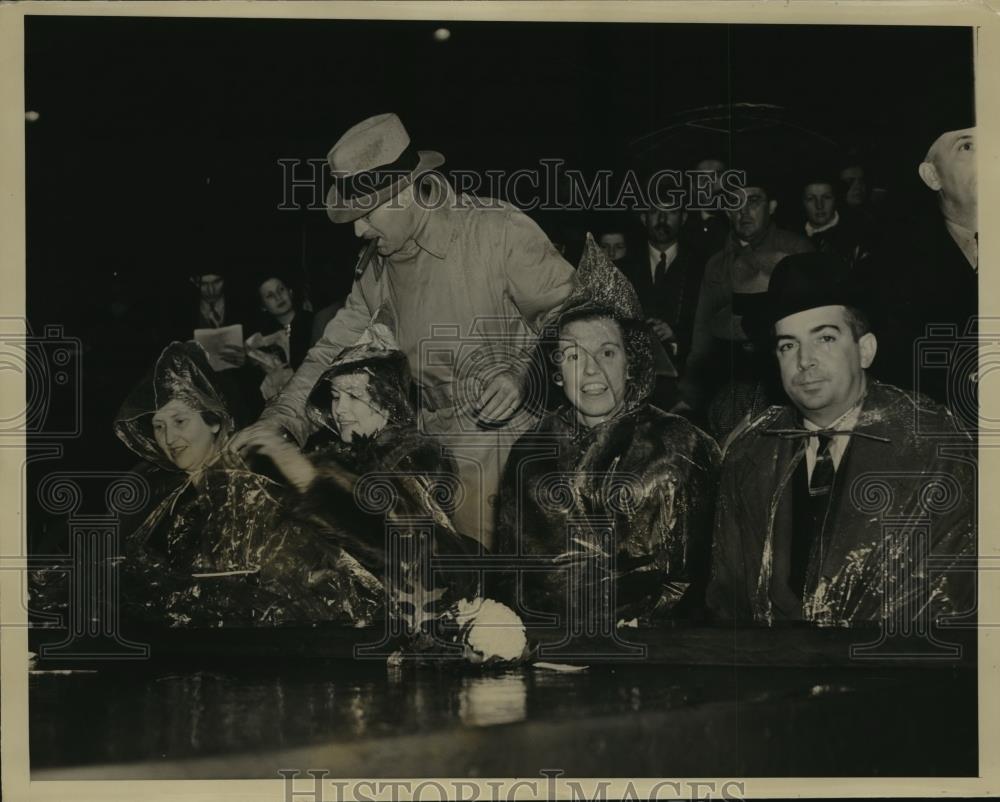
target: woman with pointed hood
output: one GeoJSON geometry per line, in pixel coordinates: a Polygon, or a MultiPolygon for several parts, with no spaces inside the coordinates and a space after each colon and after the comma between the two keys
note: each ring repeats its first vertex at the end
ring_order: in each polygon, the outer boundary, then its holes
{"type": "Polygon", "coordinates": [[[165,471],[179,472],[184,476],[125,540],[124,588],[129,608],[145,617],[166,618],[175,625],[266,625],[293,622],[332,621],[360,625],[378,617],[383,596],[379,583],[348,554],[321,545],[300,527],[287,521],[281,505],[282,486],[247,469],[241,458],[223,448],[235,426],[203,349],[195,342],[173,342],[161,353],[151,374],[125,401],[114,424],[117,436],[139,456],[165,471]]]}
{"type": "MultiPolygon", "coordinates": [[[[413,570],[419,557],[416,551],[394,558],[388,532],[408,533],[408,521],[432,525],[434,554],[479,554],[479,543],[456,531],[449,517],[460,490],[453,462],[447,450],[418,431],[415,411],[410,399],[411,380],[407,359],[396,343],[392,316],[385,307],[378,311],[356,344],[344,351],[320,377],[308,397],[307,415],[320,430],[320,438],[313,438],[303,454],[292,441],[264,431],[247,440],[250,449],[269,457],[299,494],[295,516],[307,526],[318,530],[329,542],[350,551],[373,574],[385,580],[391,571],[403,581],[394,588],[420,585],[413,570]]],[[[475,593],[476,578],[453,572],[434,576],[451,589],[453,595],[475,593]]],[[[403,611],[412,624],[424,611],[403,611]]],[[[431,598],[434,586],[421,588],[431,598]]],[[[408,541],[416,548],[419,536],[408,541]]]]}
{"type": "Polygon", "coordinates": [[[712,439],[681,417],[664,412],[648,403],[654,384],[653,342],[634,288],[589,235],[577,273],[577,288],[548,319],[541,355],[566,400],[514,446],[502,485],[498,528],[500,552],[528,560],[536,570],[521,571],[517,586],[507,583],[518,609],[547,613],[566,612],[567,593],[586,606],[582,583],[593,582],[592,590],[605,598],[604,613],[617,620],[638,618],[645,623],[689,612],[700,606],[709,566],[710,534],[719,450],[712,439]]]}

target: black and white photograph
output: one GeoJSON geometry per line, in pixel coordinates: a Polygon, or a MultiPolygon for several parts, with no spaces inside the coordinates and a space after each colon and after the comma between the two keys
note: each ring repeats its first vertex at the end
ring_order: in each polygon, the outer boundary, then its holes
{"type": "Polygon", "coordinates": [[[46,790],[74,781],[126,782],[266,779],[269,799],[518,799],[512,777],[538,799],[755,798],[766,780],[853,779],[870,797],[893,791],[886,778],[922,778],[934,787],[989,776],[982,691],[995,667],[979,651],[992,619],[981,603],[998,550],[989,542],[988,417],[981,410],[993,341],[979,261],[980,195],[989,174],[979,133],[995,99],[975,21],[817,22],[672,17],[668,4],[647,18],[477,18],[460,3],[448,14],[318,3],[297,19],[274,4],[215,14],[182,2],[160,14],[128,2],[111,11],[16,9],[23,50],[23,198],[23,261],[3,268],[22,277],[0,316],[0,368],[24,390],[20,404],[4,402],[0,450],[12,506],[4,531],[3,684],[23,673],[25,742],[12,748],[10,692],[3,696],[4,781],[46,790]]]}

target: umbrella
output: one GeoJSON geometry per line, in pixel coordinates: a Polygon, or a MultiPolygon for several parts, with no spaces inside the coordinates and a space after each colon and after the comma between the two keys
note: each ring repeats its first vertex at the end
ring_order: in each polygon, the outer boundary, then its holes
{"type": "Polygon", "coordinates": [[[828,136],[810,129],[797,120],[787,109],[777,105],[741,102],[695,108],[676,114],[666,126],[633,139],[628,146],[635,163],[653,169],[667,168],[680,169],[693,167],[699,160],[712,157],[722,159],[730,168],[762,170],[776,177],[785,177],[806,166],[834,158],[838,152],[838,144],[828,136]]]}

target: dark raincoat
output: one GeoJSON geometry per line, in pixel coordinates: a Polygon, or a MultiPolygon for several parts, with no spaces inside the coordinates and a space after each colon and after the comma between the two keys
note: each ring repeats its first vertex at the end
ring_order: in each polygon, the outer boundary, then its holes
{"type": "Polygon", "coordinates": [[[957,428],[949,411],[925,398],[912,395],[890,385],[871,382],[860,415],[837,470],[820,548],[813,549],[803,600],[787,587],[790,546],[794,532],[793,475],[806,454],[799,413],[791,406],[772,406],[737,436],[727,450],[721,476],[713,554],[713,568],[708,597],[710,607],[720,618],[769,624],[781,620],[805,620],[836,627],[875,622],[887,617],[905,618],[908,627],[917,616],[967,612],[974,596],[974,574],[955,570],[960,562],[975,555],[976,455],[971,439],[957,428]]]}
{"type": "Polygon", "coordinates": [[[432,555],[479,555],[479,543],[455,531],[450,516],[461,492],[452,458],[444,447],[419,432],[410,396],[411,381],[406,357],[396,346],[391,316],[381,309],[359,342],[347,350],[321,376],[308,397],[306,412],[312,423],[320,429],[320,442],[311,446],[308,455],[318,475],[298,500],[295,516],[334,544],[346,549],[387,586],[396,604],[392,612],[400,613],[414,628],[434,612],[435,604],[478,595],[478,580],[474,572],[431,570],[432,555]],[[336,437],[337,425],[331,411],[331,381],[338,375],[366,372],[370,397],[386,414],[388,425],[372,436],[355,435],[349,444],[336,437]]]}
{"type": "MultiPolygon", "coordinates": [[[[163,497],[140,526],[126,536],[122,572],[126,608],[135,615],[191,626],[258,625],[328,621],[356,625],[368,624],[381,615],[382,591],[378,581],[345,551],[327,546],[301,526],[290,521],[282,503],[283,487],[247,469],[239,458],[223,450],[200,474],[197,483],[188,478],[163,497]]],[[[172,343],[160,355],[150,379],[142,383],[125,402],[114,425],[116,433],[134,452],[165,469],[177,470],[159,449],[152,432],[150,415],[169,401],[179,397],[195,410],[212,412],[221,422],[219,445],[223,444],[233,425],[202,349],[194,343],[172,343]]]]}
{"type": "Polygon", "coordinates": [[[624,331],[629,377],[623,409],[613,418],[589,429],[577,422],[575,410],[567,404],[544,417],[533,432],[522,437],[511,452],[502,484],[498,530],[501,553],[526,557],[533,567],[508,574],[505,590],[522,612],[565,613],[568,591],[578,600],[587,572],[573,567],[585,555],[592,560],[589,574],[610,596],[604,597],[617,619],[647,621],[681,615],[700,606],[708,573],[714,492],[720,455],[714,440],[681,417],[664,412],[647,403],[655,382],[651,342],[634,289],[590,238],[578,272],[579,288],[553,316],[552,336],[565,316],[594,312],[616,319],[624,331]],[[513,573],[517,574],[523,593],[515,591],[513,573]]]}

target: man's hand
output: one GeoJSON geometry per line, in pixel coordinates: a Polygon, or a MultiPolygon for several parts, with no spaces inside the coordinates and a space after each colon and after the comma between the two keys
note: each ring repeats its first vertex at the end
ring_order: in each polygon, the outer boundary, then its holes
{"type": "Polygon", "coordinates": [[[668,341],[674,338],[674,334],[672,328],[666,322],[656,318],[649,318],[648,320],[655,335],[662,341],[668,341]]]}
{"type": "Polygon", "coordinates": [[[289,482],[301,492],[305,491],[312,482],[316,475],[315,467],[301,452],[296,444],[271,427],[264,428],[258,423],[240,432],[238,437],[242,438],[241,450],[245,452],[254,452],[268,456],[289,482]]]}
{"type": "Polygon", "coordinates": [[[495,375],[482,392],[476,402],[476,409],[480,421],[484,423],[499,423],[508,420],[517,410],[521,406],[522,396],[520,380],[508,370],[495,375]]]}
{"type": "Polygon", "coordinates": [[[228,441],[227,448],[231,451],[244,454],[249,450],[251,442],[256,440],[260,434],[268,433],[280,438],[284,439],[282,428],[278,424],[265,420],[260,420],[233,434],[232,438],[228,441]]]}

